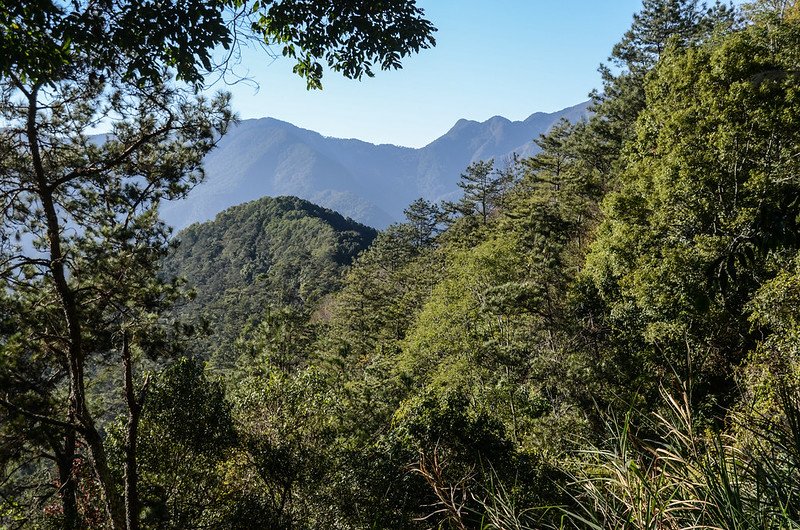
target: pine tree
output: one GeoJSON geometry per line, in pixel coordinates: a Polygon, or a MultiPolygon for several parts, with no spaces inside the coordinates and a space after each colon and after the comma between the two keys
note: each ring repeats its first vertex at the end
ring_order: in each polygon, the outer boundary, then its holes
{"type": "Polygon", "coordinates": [[[506,181],[501,174],[495,171],[493,159],[486,161],[479,161],[471,163],[460,177],[458,185],[463,191],[463,195],[458,207],[465,216],[477,211],[483,224],[487,223],[488,218],[505,189],[506,181]]]}
{"type": "MultiPolygon", "coordinates": [[[[17,308],[0,343],[1,357],[31,357],[38,360],[27,380],[36,383],[44,363],[49,385],[35,389],[45,396],[44,403],[26,403],[27,393],[0,397],[3,412],[15,423],[29,423],[28,442],[40,445],[46,433],[59,442],[58,475],[66,529],[85,526],[76,511],[73,465],[78,459],[77,443],[85,444],[86,461],[99,487],[103,516],[94,526],[133,530],[139,527],[136,450],[137,430],[146,388],[134,372],[139,357],[160,355],[171,349],[162,316],[177,294],[177,286],[158,275],[159,264],[168,249],[170,230],[158,219],[159,202],[182,197],[203,178],[202,161],[232,121],[228,95],[198,96],[206,73],[213,71],[212,50],[234,46],[245,36],[282,45],[284,55],[297,60],[294,70],[313,87],[321,87],[322,61],[351,79],[374,75],[371,68],[399,69],[402,57],[433,45],[433,27],[413,0],[365,7],[360,3],[310,0],[252,2],[247,0],[177,2],[38,0],[0,3],[0,172],[0,279],[3,291],[17,308]],[[127,405],[128,421],[123,472],[112,470],[99,416],[92,408],[92,378],[106,359],[117,359],[123,370],[114,399],[127,405]],[[91,135],[99,123],[109,127],[109,134],[100,141],[91,135]]],[[[41,462],[53,444],[49,442],[34,457],[41,462]]],[[[13,475],[25,466],[11,466],[13,475]]]]}
{"type": "Polygon", "coordinates": [[[624,141],[631,139],[634,121],[645,107],[644,79],[647,73],[656,63],[668,45],[684,48],[707,39],[717,27],[731,27],[735,21],[734,9],[717,0],[711,8],[697,0],[644,0],[642,10],[635,15],[631,27],[614,47],[609,58],[609,65],[601,65],[599,70],[603,81],[603,93],[593,93],[596,113],[603,119],[594,121],[595,128],[611,149],[618,153],[624,141]]]}
{"type": "Polygon", "coordinates": [[[422,198],[419,198],[413,202],[404,210],[404,214],[413,231],[414,245],[419,248],[426,247],[432,243],[439,232],[443,213],[439,206],[422,198]]]}

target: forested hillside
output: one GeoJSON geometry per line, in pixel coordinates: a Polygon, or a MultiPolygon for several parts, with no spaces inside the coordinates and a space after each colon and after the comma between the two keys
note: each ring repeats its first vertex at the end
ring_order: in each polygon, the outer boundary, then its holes
{"type": "Polygon", "coordinates": [[[176,314],[185,324],[191,322],[211,336],[197,338],[196,352],[205,357],[215,353],[215,361],[227,366],[235,360],[229,350],[246,327],[257,324],[272,308],[299,312],[316,307],[322,298],[340,287],[344,269],[376,236],[375,230],[345,218],[339,214],[294,197],[268,197],[225,210],[210,222],[192,225],[178,234],[175,241],[176,248],[163,263],[162,270],[167,277],[187,279],[187,288],[194,290],[192,298],[176,307],[176,314]]]}
{"type": "MultiPolygon", "coordinates": [[[[763,0],[737,8],[680,0],[645,0],[630,29],[613,49],[587,122],[561,122],[535,141],[541,150],[506,167],[492,160],[474,161],[461,170],[458,200],[433,203],[420,198],[406,207],[405,219],[378,234],[296,198],[263,199],[228,210],[212,222],[181,232],[170,255],[163,247],[135,279],[158,278],[114,297],[112,308],[146,308],[137,324],[104,333],[99,322],[87,336],[94,368],[121,351],[125,367],[135,360],[141,372],[124,371],[128,412],[114,421],[103,418],[97,440],[83,423],[79,430],[49,419],[61,409],[65,373],[48,367],[49,349],[58,346],[37,323],[52,321],[55,310],[38,302],[45,290],[7,291],[0,304],[0,383],[13,391],[2,399],[0,522],[9,527],[67,527],[71,508],[74,527],[112,527],[103,501],[136,477],[135,524],[119,528],[430,529],[787,529],[800,527],[800,59],[800,2],[763,0]],[[174,323],[204,316],[220,335],[212,342],[174,323]],[[85,439],[102,445],[105,462],[83,454],[85,439]],[[79,453],[64,472],[64,439],[79,453]],[[188,300],[176,273],[196,288],[196,298],[188,300]],[[103,495],[100,467],[111,477],[103,495]],[[73,505],[62,489],[73,487],[73,505]]],[[[86,407],[100,411],[109,386],[89,386],[86,407]]],[[[117,273],[115,260],[96,251],[97,262],[117,273]]],[[[117,314],[104,306],[92,313],[100,323],[117,314]]],[[[104,287],[126,274],[100,274],[104,287]]]]}

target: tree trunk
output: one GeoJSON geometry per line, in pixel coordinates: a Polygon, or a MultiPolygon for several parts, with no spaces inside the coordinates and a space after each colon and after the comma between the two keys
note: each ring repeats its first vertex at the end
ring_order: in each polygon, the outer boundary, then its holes
{"type": "Polygon", "coordinates": [[[116,491],[113,476],[108,465],[105,449],[100,435],[89,416],[81,420],[82,425],[86,431],[84,437],[91,454],[95,474],[103,492],[105,509],[111,523],[113,530],[126,530],[124,504],[116,491]]]}
{"type": "Polygon", "coordinates": [[[136,399],[133,383],[133,374],[131,354],[127,335],[123,333],[123,360],[125,393],[128,406],[128,421],[126,427],[124,484],[125,513],[127,530],[139,530],[139,520],[140,504],[138,494],[138,474],[136,453],[137,449],[138,427],[147,384],[146,380],[140,398],[136,399]]]}
{"type": "Polygon", "coordinates": [[[35,85],[28,90],[19,83],[18,87],[28,98],[27,119],[27,135],[36,183],[36,190],[41,202],[46,221],[49,244],[50,269],[55,287],[60,300],[67,330],[68,340],[67,352],[69,372],[69,417],[78,421],[84,430],[83,434],[93,460],[95,472],[104,495],[106,510],[114,530],[122,530],[126,527],[123,506],[115,490],[113,478],[108,465],[103,443],[86,404],[84,377],[84,357],[81,327],[78,306],[73,292],[66,279],[65,257],[61,247],[61,230],[54,201],[53,193],[45,174],[40,152],[37,124],[38,98],[39,85],[35,85]]]}
{"type": "MultiPolygon", "coordinates": [[[[56,447],[56,463],[59,475],[59,493],[61,500],[63,512],[63,528],[66,530],[76,530],[79,528],[76,496],[77,490],[77,486],[73,471],[74,460],[76,449],[76,434],[74,430],[66,432],[63,443],[63,447],[56,447]]],[[[61,445],[57,442],[56,446],[61,445]]]]}

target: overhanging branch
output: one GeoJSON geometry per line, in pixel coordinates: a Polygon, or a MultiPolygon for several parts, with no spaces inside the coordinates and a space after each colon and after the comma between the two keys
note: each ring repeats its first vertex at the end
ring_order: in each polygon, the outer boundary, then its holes
{"type": "Polygon", "coordinates": [[[76,431],[76,432],[83,433],[83,427],[79,425],[63,421],[30,411],[12,403],[7,398],[0,398],[0,404],[9,410],[17,413],[34,420],[53,426],[76,431]]]}

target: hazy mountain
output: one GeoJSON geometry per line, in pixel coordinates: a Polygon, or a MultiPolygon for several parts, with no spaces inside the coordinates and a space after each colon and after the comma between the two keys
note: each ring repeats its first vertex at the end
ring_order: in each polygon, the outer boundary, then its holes
{"type": "Polygon", "coordinates": [[[498,116],[482,122],[461,119],[444,135],[422,148],[417,149],[388,145],[376,145],[357,140],[332,138],[271,118],[244,121],[230,131],[206,160],[207,179],[184,200],[166,204],[162,212],[167,222],[178,228],[210,219],[225,208],[264,196],[294,195],[332,209],[363,223],[380,228],[401,219],[403,209],[418,196],[436,200],[456,195],[459,174],[474,160],[494,158],[499,162],[515,153],[522,155],[534,154],[538,149],[533,140],[562,118],[577,121],[587,114],[588,102],[553,113],[535,113],[523,121],[514,122],[498,116]]]}

